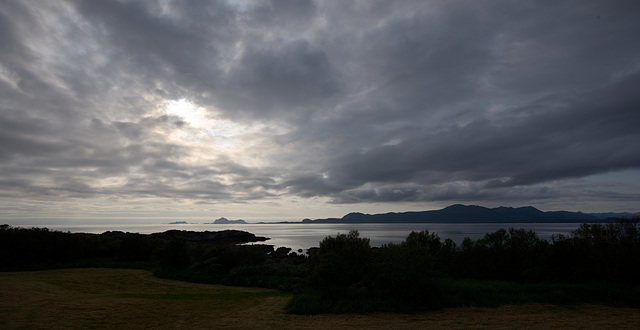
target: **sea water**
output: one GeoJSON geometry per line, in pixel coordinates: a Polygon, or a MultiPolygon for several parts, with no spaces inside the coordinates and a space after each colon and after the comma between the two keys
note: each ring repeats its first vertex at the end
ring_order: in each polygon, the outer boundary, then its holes
{"type": "MultiPolygon", "coordinates": [[[[567,235],[579,227],[581,223],[392,223],[330,224],[308,223],[275,223],[253,224],[190,224],[100,224],[82,225],[78,224],[68,225],[37,225],[54,230],[76,233],[102,233],[106,231],[119,231],[146,234],[168,231],[172,229],[194,231],[220,231],[229,229],[246,231],[256,235],[270,238],[266,241],[252,244],[268,244],[277,247],[283,246],[291,248],[295,251],[299,249],[305,250],[311,247],[316,247],[325,237],[340,234],[346,234],[351,230],[358,230],[361,237],[369,238],[372,246],[378,246],[389,243],[398,243],[402,241],[413,231],[428,230],[433,233],[437,233],[442,240],[449,238],[459,245],[466,236],[476,240],[483,237],[486,233],[490,233],[502,228],[506,229],[510,228],[532,230],[537,233],[540,238],[550,240],[552,235],[557,234],[567,235]]],[[[34,227],[30,226],[12,225],[16,227],[34,227]]]]}

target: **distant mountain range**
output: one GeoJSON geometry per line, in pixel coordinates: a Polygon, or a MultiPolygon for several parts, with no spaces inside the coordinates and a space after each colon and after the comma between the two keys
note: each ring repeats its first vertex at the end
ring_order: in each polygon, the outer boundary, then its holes
{"type": "Polygon", "coordinates": [[[350,213],[341,218],[312,219],[304,219],[302,223],[448,223],[515,223],[538,222],[599,222],[608,221],[619,218],[629,218],[640,215],[640,213],[588,213],[564,211],[542,211],[531,206],[514,208],[501,206],[496,208],[489,208],[473,205],[467,205],[455,204],[439,210],[416,212],[410,212],[375,214],[350,213]]]}

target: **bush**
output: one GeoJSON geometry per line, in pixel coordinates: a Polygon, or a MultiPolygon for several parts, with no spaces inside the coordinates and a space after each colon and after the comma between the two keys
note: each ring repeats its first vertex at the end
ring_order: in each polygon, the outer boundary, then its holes
{"type": "Polygon", "coordinates": [[[158,249],[157,256],[161,270],[168,271],[178,270],[187,268],[191,263],[191,258],[187,247],[186,240],[183,238],[176,237],[171,240],[162,248],[158,249]]]}
{"type": "Polygon", "coordinates": [[[375,266],[372,278],[373,288],[385,297],[387,310],[408,311],[439,308],[442,297],[442,293],[438,285],[438,279],[443,276],[443,271],[449,263],[450,257],[455,251],[455,245],[452,241],[448,240],[443,244],[437,234],[424,231],[410,233],[406,240],[400,244],[389,244],[375,250],[373,261],[375,266]]]}
{"type": "Polygon", "coordinates": [[[624,219],[614,223],[602,224],[583,224],[568,237],[559,235],[553,237],[553,254],[550,265],[559,280],[581,281],[606,280],[638,284],[640,280],[638,276],[640,272],[640,227],[639,218],[629,219],[624,219]]]}
{"type": "Polygon", "coordinates": [[[546,264],[550,253],[550,247],[548,242],[539,238],[535,232],[529,230],[509,228],[509,230],[500,229],[495,232],[486,234],[483,238],[474,242],[468,238],[464,240],[454,260],[452,275],[459,278],[465,278],[522,281],[538,281],[543,280],[548,276],[546,264]]]}
{"type": "Polygon", "coordinates": [[[309,280],[312,287],[325,289],[325,292],[339,291],[352,285],[358,284],[363,281],[370,270],[371,262],[370,264],[371,253],[370,242],[368,238],[360,238],[358,231],[353,230],[346,234],[339,234],[335,237],[328,236],[320,242],[319,248],[312,253],[310,257],[310,266],[312,270],[309,280]]]}
{"type": "Polygon", "coordinates": [[[303,314],[329,312],[339,313],[360,312],[370,312],[378,310],[399,311],[407,312],[416,310],[438,308],[443,297],[438,284],[445,255],[455,252],[455,244],[449,241],[443,244],[437,235],[424,231],[410,234],[407,240],[400,244],[391,244],[372,249],[369,245],[369,240],[360,238],[358,231],[351,231],[348,235],[340,234],[335,237],[327,237],[320,244],[320,248],[312,252],[310,263],[311,274],[305,286],[294,298],[289,307],[290,312],[303,314]]]}

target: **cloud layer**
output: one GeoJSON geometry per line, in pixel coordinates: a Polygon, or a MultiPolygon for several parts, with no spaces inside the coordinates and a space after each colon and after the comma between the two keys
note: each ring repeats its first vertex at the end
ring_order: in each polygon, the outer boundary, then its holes
{"type": "Polygon", "coordinates": [[[6,1],[0,4],[0,211],[10,218],[80,215],[89,207],[98,212],[135,214],[139,207],[148,218],[168,211],[194,213],[205,205],[242,217],[295,217],[312,207],[322,217],[321,209],[338,205],[366,211],[369,204],[419,209],[459,202],[491,205],[523,205],[591,211],[636,211],[640,190],[640,129],[640,45],[637,41],[639,4],[635,1],[516,2],[508,1],[211,1],[6,1]]]}

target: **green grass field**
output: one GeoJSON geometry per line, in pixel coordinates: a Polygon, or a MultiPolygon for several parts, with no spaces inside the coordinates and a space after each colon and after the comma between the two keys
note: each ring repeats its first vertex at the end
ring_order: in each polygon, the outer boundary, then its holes
{"type": "Polygon", "coordinates": [[[640,309],[592,305],[563,306],[532,304],[503,306],[498,308],[481,308],[469,307],[410,314],[377,313],[364,315],[320,315],[306,316],[286,314],[284,309],[292,294],[284,292],[265,289],[196,284],[160,279],[143,270],[90,268],[92,269],[66,269],[30,272],[14,272],[0,273],[0,329],[85,329],[89,328],[156,329],[344,329],[356,328],[377,329],[472,328],[624,328],[637,329],[640,324],[640,309]]]}

